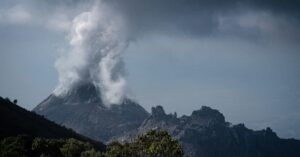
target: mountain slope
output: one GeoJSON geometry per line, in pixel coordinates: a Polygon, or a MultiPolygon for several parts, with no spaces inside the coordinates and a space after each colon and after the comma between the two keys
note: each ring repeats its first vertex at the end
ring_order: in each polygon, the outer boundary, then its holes
{"type": "Polygon", "coordinates": [[[32,112],[26,110],[7,100],[0,97],[0,139],[10,136],[16,136],[22,134],[28,135],[34,137],[52,138],[57,139],[62,139],[73,138],[93,144],[98,150],[105,150],[105,145],[78,134],[71,130],[64,127],[58,125],[48,120],[43,117],[32,112]]]}
{"type": "Polygon", "coordinates": [[[65,126],[73,129],[77,132],[94,139],[106,142],[113,136],[120,135],[124,133],[137,128],[149,115],[141,106],[131,100],[127,99],[120,105],[113,105],[110,107],[106,107],[101,100],[100,93],[93,84],[84,84],[76,87],[69,91],[66,95],[58,97],[52,94],[35,108],[33,111],[41,115],[43,115],[49,119],[54,121],[65,126]]]}
{"type": "Polygon", "coordinates": [[[193,112],[191,116],[183,116],[177,119],[176,114],[166,114],[161,106],[152,108],[152,115],[146,119],[138,129],[118,138],[121,141],[128,141],[138,135],[143,134],[147,131],[152,130],[164,130],[169,132],[174,137],[179,140],[183,147],[185,152],[185,156],[192,157],[268,157],[300,157],[300,141],[292,139],[281,139],[269,128],[264,130],[256,131],[251,130],[245,127],[243,124],[233,125],[225,121],[224,116],[218,111],[205,106],[198,110],[193,112]]]}

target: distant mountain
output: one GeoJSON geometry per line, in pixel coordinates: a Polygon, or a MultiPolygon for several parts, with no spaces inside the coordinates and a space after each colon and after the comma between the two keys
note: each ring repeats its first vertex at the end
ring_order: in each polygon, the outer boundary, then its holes
{"type": "Polygon", "coordinates": [[[193,112],[191,116],[184,116],[177,118],[176,114],[169,114],[167,115],[161,106],[158,106],[152,109],[152,114],[143,122],[139,128],[116,139],[124,142],[130,140],[138,135],[144,134],[146,131],[153,130],[164,130],[169,132],[174,137],[180,141],[184,148],[185,156],[190,157],[300,157],[300,141],[293,139],[281,139],[269,128],[264,130],[256,131],[251,130],[245,127],[243,124],[233,125],[225,121],[224,116],[218,111],[204,106],[199,110],[193,112]]]}
{"type": "Polygon", "coordinates": [[[149,116],[149,113],[142,107],[138,104],[128,99],[124,100],[124,102],[120,105],[113,105],[109,107],[105,106],[102,101],[100,95],[100,91],[97,90],[93,84],[82,84],[70,90],[65,96],[59,96],[51,95],[37,106],[33,111],[41,115],[43,115],[47,118],[57,123],[73,129],[77,132],[84,135],[94,139],[106,142],[110,140],[110,138],[114,136],[123,134],[131,130],[138,128],[143,121],[149,116]]]}
{"type": "Polygon", "coordinates": [[[60,126],[53,122],[48,120],[43,117],[32,112],[26,110],[9,101],[8,99],[4,99],[0,96],[0,139],[11,136],[26,135],[33,137],[37,137],[53,139],[66,139],[73,138],[82,141],[91,143],[98,150],[105,150],[105,145],[101,143],[88,138],[74,132],[73,130],[60,126]]]}

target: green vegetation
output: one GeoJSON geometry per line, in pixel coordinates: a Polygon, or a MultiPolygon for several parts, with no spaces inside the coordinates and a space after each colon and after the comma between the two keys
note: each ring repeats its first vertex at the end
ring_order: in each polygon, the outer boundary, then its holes
{"type": "Polygon", "coordinates": [[[0,157],[99,157],[97,156],[93,156],[93,151],[97,154],[92,145],[87,142],[83,142],[72,138],[64,140],[62,139],[52,139],[36,138],[32,138],[28,136],[24,135],[20,135],[15,137],[8,137],[1,140],[0,147],[0,157]],[[86,156],[90,153],[91,155],[86,156]]]}
{"type": "Polygon", "coordinates": [[[87,142],[83,142],[72,138],[68,139],[55,139],[33,138],[25,135],[21,135],[14,137],[7,137],[2,139],[0,143],[0,157],[179,157],[183,156],[183,151],[181,147],[177,141],[171,138],[171,137],[167,132],[163,131],[151,131],[146,134],[139,137],[132,142],[128,143],[122,144],[118,142],[113,142],[107,145],[106,152],[101,152],[95,149],[91,144],[87,142]]]}
{"type": "Polygon", "coordinates": [[[113,142],[107,146],[107,150],[106,155],[108,157],[182,157],[183,155],[183,150],[177,140],[172,139],[172,137],[165,131],[157,131],[153,130],[151,131],[150,131],[146,134],[141,136],[136,139],[131,143],[120,144],[119,142],[113,142]]]}

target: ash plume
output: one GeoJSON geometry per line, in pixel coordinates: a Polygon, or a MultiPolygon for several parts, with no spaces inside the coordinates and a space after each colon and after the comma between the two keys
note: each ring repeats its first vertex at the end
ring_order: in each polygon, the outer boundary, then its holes
{"type": "Polygon", "coordinates": [[[122,53],[127,46],[127,41],[124,29],[122,18],[109,10],[107,7],[102,4],[97,3],[90,11],[84,12],[75,17],[72,23],[71,30],[69,34],[69,39],[70,49],[68,53],[57,60],[56,67],[59,73],[59,84],[54,91],[54,95],[62,95],[67,94],[69,90],[78,85],[86,83],[93,83],[100,91],[103,102],[107,105],[112,104],[120,104],[125,96],[126,81],[124,77],[124,73],[122,57],[122,53]]]}

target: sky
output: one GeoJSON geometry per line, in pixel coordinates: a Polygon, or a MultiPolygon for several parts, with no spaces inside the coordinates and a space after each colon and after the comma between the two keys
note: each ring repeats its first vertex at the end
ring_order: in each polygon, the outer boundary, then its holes
{"type": "MultiPolygon", "coordinates": [[[[118,24],[116,38],[127,44],[118,54],[118,64],[122,63],[124,70],[119,76],[126,79],[126,95],[138,102],[150,112],[152,106],[162,105],[167,113],[176,112],[180,115],[189,115],[194,110],[199,109],[204,105],[217,109],[225,115],[226,120],[234,124],[241,123],[252,129],[263,129],[270,126],[280,137],[289,138],[294,137],[300,139],[300,49],[300,13],[299,2],[295,0],[282,1],[278,0],[231,0],[227,1],[215,0],[109,0],[96,1],[70,0],[30,0],[26,1],[18,0],[5,0],[0,2],[0,96],[18,100],[18,104],[29,110],[33,108],[54,91],[61,83],[61,69],[72,69],[73,65],[57,64],[65,54],[72,54],[79,47],[71,42],[74,37],[72,30],[78,28],[75,21],[85,12],[92,12],[95,5],[98,12],[91,17],[102,18],[94,25],[97,29],[87,30],[88,36],[83,30],[83,41],[90,41],[98,36],[90,36],[95,32],[104,31],[98,26],[114,26],[116,19],[121,19],[118,24]]],[[[85,53],[91,45],[79,45],[80,50],[85,53]]],[[[90,63],[80,70],[91,70],[90,63]]],[[[81,79],[82,73],[75,70],[75,74],[81,79]]]]}

